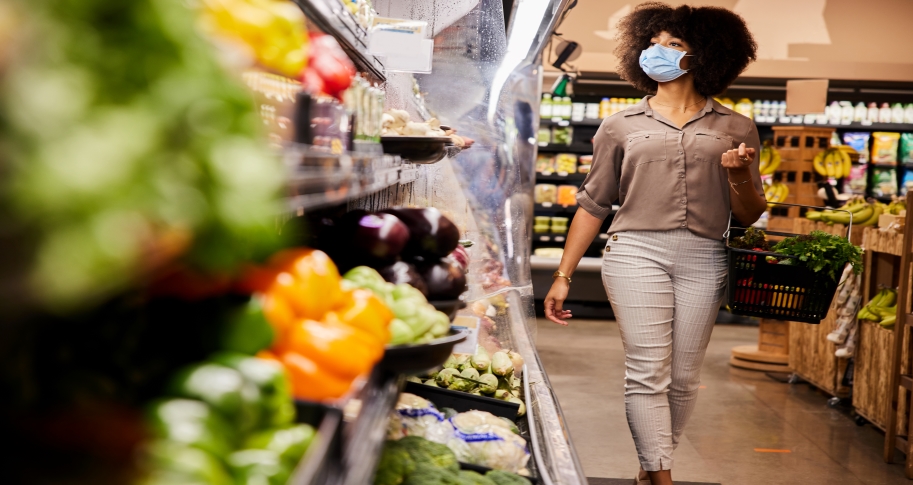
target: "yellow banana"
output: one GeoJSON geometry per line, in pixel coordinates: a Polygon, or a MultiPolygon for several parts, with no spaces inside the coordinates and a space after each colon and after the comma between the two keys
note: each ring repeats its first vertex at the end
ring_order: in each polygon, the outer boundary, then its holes
{"type": "MultiPolygon", "coordinates": [[[[822,219],[828,222],[843,224],[845,225],[850,223],[851,216],[849,213],[840,211],[835,211],[832,213],[823,215],[822,219]]],[[[854,225],[857,225],[857,221],[868,220],[872,215],[874,210],[871,205],[866,204],[863,208],[857,211],[852,214],[852,220],[854,225]]]]}
{"type": "Polygon", "coordinates": [[[879,204],[873,207],[872,212],[868,217],[864,218],[860,215],[854,216],[854,224],[862,227],[866,227],[875,226],[877,223],[879,218],[884,211],[884,207],[879,204]],[[860,222],[857,225],[856,221],[857,216],[860,222]]]}
{"type": "Polygon", "coordinates": [[[878,307],[892,307],[896,305],[897,299],[897,295],[895,290],[891,288],[884,289],[885,294],[884,298],[879,302],[878,307]]]}
{"type": "Polygon", "coordinates": [[[813,162],[813,167],[818,174],[823,176],[827,176],[827,172],[824,164],[825,150],[815,155],[813,162]]]}

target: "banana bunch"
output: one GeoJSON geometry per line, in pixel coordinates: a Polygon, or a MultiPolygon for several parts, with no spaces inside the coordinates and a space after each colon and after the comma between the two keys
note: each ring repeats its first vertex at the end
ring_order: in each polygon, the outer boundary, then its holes
{"type": "Polygon", "coordinates": [[[891,288],[883,288],[877,295],[858,312],[857,317],[862,320],[877,322],[883,327],[888,328],[893,326],[896,321],[897,308],[896,304],[897,300],[897,294],[895,290],[891,288]]]}
{"type": "Polygon", "coordinates": [[[772,146],[769,140],[766,140],[759,152],[759,170],[761,175],[772,175],[780,165],[781,161],[780,153],[772,146]]]}
{"type": "Polygon", "coordinates": [[[785,202],[789,192],[788,187],[784,184],[777,181],[774,181],[764,187],[765,196],[768,202],[768,209],[772,208],[774,205],[769,203],[785,202]]]}
{"type": "Polygon", "coordinates": [[[813,166],[816,172],[825,177],[838,179],[846,177],[850,172],[852,165],[850,155],[852,153],[856,153],[855,150],[847,145],[836,145],[828,148],[816,155],[813,160],[813,166]]]}
{"type": "Polygon", "coordinates": [[[884,213],[895,215],[900,215],[900,211],[906,210],[906,204],[904,199],[895,198],[893,198],[891,203],[887,205],[884,213]]]}
{"type": "Polygon", "coordinates": [[[811,220],[825,222],[831,224],[837,223],[847,225],[850,221],[850,215],[846,211],[852,213],[852,222],[854,226],[873,226],[877,224],[879,218],[884,212],[887,206],[878,202],[869,203],[861,196],[855,196],[850,199],[841,207],[837,210],[813,211],[811,210],[806,212],[806,217],[811,220]]]}

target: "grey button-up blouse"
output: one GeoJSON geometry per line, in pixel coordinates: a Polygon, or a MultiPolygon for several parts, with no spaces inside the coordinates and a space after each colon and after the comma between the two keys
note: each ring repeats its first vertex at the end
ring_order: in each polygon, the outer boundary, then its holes
{"type": "Polygon", "coordinates": [[[651,96],[647,96],[640,102],[603,120],[594,139],[594,151],[591,170],[577,194],[578,205],[594,216],[603,219],[608,215],[615,200],[620,200],[621,205],[608,232],[687,229],[699,236],[714,239],[721,239],[725,233],[730,215],[730,189],[727,170],[721,165],[722,153],[743,143],[756,150],[755,161],[750,168],[752,183],[738,188],[749,191],[751,186],[764,197],[757,160],[760,143],[756,127],[753,121],[724,107],[712,99],[681,128],[651,109],[647,101],[651,96]]]}

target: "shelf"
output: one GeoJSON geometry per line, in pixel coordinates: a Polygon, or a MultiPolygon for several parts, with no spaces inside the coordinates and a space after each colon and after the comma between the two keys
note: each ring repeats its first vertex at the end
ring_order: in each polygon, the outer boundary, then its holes
{"type": "MultiPolygon", "coordinates": [[[[550,258],[532,255],[530,258],[530,266],[531,270],[543,270],[552,271],[557,270],[560,262],[560,258],[550,258]]],[[[575,272],[601,272],[602,268],[602,258],[588,257],[582,257],[577,267],[575,272]]]]}
{"type": "Polygon", "coordinates": [[[538,183],[551,182],[577,185],[583,182],[588,174],[586,173],[576,173],[554,172],[549,173],[537,172],[536,175],[536,182],[538,183]]]}
{"type": "Polygon", "coordinates": [[[344,444],[340,479],[337,483],[341,485],[360,485],[372,482],[377,463],[387,434],[390,415],[394,409],[405,378],[401,376],[391,375],[375,370],[359,395],[361,402],[359,413],[347,431],[344,444]]]}
{"type": "Polygon", "coordinates": [[[866,125],[861,123],[856,122],[849,124],[814,124],[792,123],[770,122],[754,121],[757,126],[771,127],[776,126],[803,126],[812,128],[816,127],[833,128],[850,131],[878,131],[901,132],[913,132],[913,125],[909,124],[895,123],[874,123],[866,125]]]}
{"type": "Polygon", "coordinates": [[[565,206],[556,204],[548,203],[543,203],[541,204],[535,204],[534,209],[535,213],[563,214],[574,214],[579,206],[575,205],[565,206]]]}
{"type": "Polygon", "coordinates": [[[420,169],[412,164],[404,163],[400,157],[391,155],[358,153],[330,154],[306,145],[289,145],[283,153],[285,165],[289,167],[287,209],[293,212],[301,212],[339,204],[348,200],[364,196],[394,185],[408,183],[416,180],[420,169]]]}
{"type": "Polygon", "coordinates": [[[322,31],[327,34],[332,35],[346,52],[358,69],[369,72],[379,83],[386,80],[384,66],[377,58],[369,54],[366,46],[367,38],[367,32],[357,22],[353,15],[337,0],[294,0],[309,19],[322,31]]]}
{"type": "Polygon", "coordinates": [[[540,120],[540,126],[557,126],[561,127],[566,126],[590,126],[597,127],[602,124],[603,119],[586,119],[577,121],[565,120],[548,119],[540,120]]]}
{"type": "Polygon", "coordinates": [[[593,145],[590,143],[573,143],[568,145],[564,144],[539,144],[538,152],[557,153],[593,154],[593,145]]]}

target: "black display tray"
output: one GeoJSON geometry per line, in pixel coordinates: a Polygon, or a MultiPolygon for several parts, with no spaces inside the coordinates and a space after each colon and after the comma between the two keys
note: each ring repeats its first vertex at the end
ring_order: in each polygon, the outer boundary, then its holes
{"type": "MultiPolygon", "coordinates": [[[[492,468],[463,462],[459,462],[460,469],[465,470],[474,471],[483,475],[492,470],[492,468]]],[[[539,483],[538,477],[532,476],[524,476],[520,475],[524,478],[528,480],[531,484],[535,485],[539,483]]]]}
{"type": "Polygon", "coordinates": [[[479,396],[463,392],[411,382],[407,382],[405,386],[404,391],[421,397],[431,402],[439,409],[447,407],[462,412],[473,410],[485,411],[500,417],[504,417],[513,421],[517,420],[517,413],[520,405],[484,396],[479,396]]]}
{"type": "Polygon", "coordinates": [[[315,427],[316,435],[289,480],[288,485],[315,485],[335,482],[340,473],[338,468],[342,458],[342,411],[337,408],[327,406],[317,403],[302,401],[296,401],[296,422],[309,424],[315,427]]]}
{"type": "Polygon", "coordinates": [[[449,137],[403,136],[382,136],[381,141],[385,153],[396,154],[412,163],[421,164],[428,164],[435,163],[443,159],[447,154],[446,148],[453,145],[452,141],[449,137]]]}
{"type": "Polygon", "coordinates": [[[381,370],[403,374],[417,374],[427,371],[443,364],[451,354],[454,346],[468,337],[468,330],[456,330],[451,328],[450,334],[426,344],[388,346],[378,366],[381,370]]]}
{"type": "Polygon", "coordinates": [[[429,302],[435,309],[448,315],[452,323],[455,318],[457,311],[466,307],[467,305],[464,301],[458,299],[454,300],[433,300],[429,302]]]}

